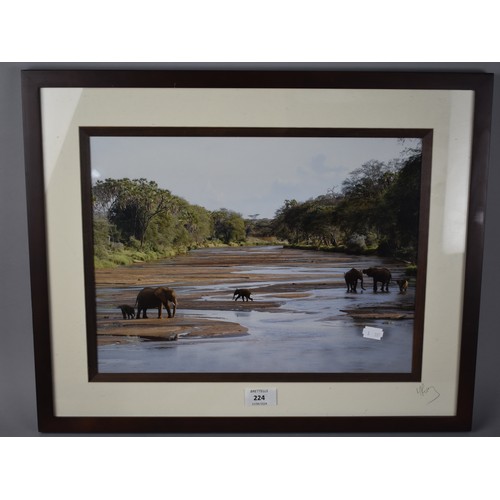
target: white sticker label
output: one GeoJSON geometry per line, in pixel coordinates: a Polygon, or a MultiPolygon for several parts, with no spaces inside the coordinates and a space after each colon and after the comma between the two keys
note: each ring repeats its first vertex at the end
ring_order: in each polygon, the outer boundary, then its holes
{"type": "Polygon", "coordinates": [[[379,328],[372,327],[366,326],[363,330],[363,337],[377,340],[381,340],[383,336],[383,329],[379,328]]]}
{"type": "Polygon", "coordinates": [[[245,391],[245,406],[277,406],[277,388],[267,388],[251,389],[247,388],[245,391]]]}

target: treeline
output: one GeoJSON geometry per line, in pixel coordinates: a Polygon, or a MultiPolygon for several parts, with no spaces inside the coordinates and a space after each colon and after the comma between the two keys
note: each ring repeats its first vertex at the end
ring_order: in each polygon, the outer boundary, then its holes
{"type": "Polygon", "coordinates": [[[402,159],[388,163],[370,161],[352,172],[342,184],[340,192],[331,189],[325,194],[306,201],[286,200],[273,219],[262,219],[256,214],[245,220],[238,212],[223,208],[214,212],[190,203],[167,190],[160,188],[156,182],[144,179],[109,179],[97,181],[93,187],[94,250],[96,266],[103,267],[171,256],[195,248],[222,245],[280,241],[293,245],[358,253],[375,252],[379,254],[401,257],[412,262],[416,261],[419,213],[421,153],[413,149],[402,159]]]}
{"type": "Polygon", "coordinates": [[[137,260],[149,260],[174,255],[197,247],[245,242],[247,236],[247,225],[241,215],[228,209],[209,211],[203,207],[191,204],[167,190],[159,187],[156,182],[143,179],[108,179],[94,183],[93,192],[94,255],[97,268],[120,264],[128,264],[137,260]]]}
{"type": "Polygon", "coordinates": [[[408,150],[406,158],[388,163],[370,161],[353,171],[343,183],[339,193],[332,189],[328,193],[306,201],[286,200],[283,205],[277,212],[273,222],[275,235],[297,246],[327,247],[333,249],[355,253],[374,253],[402,258],[416,263],[417,249],[420,194],[421,152],[417,150],[408,150]]]}

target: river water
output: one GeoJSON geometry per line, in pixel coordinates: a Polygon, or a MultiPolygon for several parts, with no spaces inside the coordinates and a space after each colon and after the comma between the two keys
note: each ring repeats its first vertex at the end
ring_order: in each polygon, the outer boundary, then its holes
{"type": "MultiPolygon", "coordinates": [[[[206,301],[215,304],[222,300],[220,292],[238,287],[233,283],[198,286],[203,309],[178,309],[178,316],[200,317],[234,322],[248,328],[248,335],[208,338],[181,336],[174,342],[144,340],[136,337],[125,343],[101,345],[98,350],[99,372],[104,373],[336,373],[411,373],[413,334],[413,319],[354,319],[343,311],[361,307],[373,310],[388,308],[411,307],[414,301],[414,289],[411,285],[406,295],[400,294],[396,283],[392,284],[390,293],[373,293],[371,279],[366,277],[364,293],[347,293],[342,274],[353,266],[359,269],[374,265],[390,267],[395,279],[403,274],[400,264],[375,257],[360,257],[326,253],[307,266],[296,266],[297,259],[289,259],[280,247],[245,247],[241,249],[209,249],[192,252],[190,257],[206,258],[224,252],[234,258],[236,252],[280,252],[284,257],[282,262],[273,257],[271,264],[258,267],[232,265],[231,272],[235,279],[241,274],[251,277],[240,283],[248,288],[258,287],[262,291],[255,300],[280,300],[279,308],[271,310],[252,310],[252,301],[242,310],[224,310],[207,308],[206,301]],[[300,284],[304,293],[297,297],[265,290],[277,282],[284,286],[300,284]],[[363,329],[367,326],[383,329],[383,337],[379,340],[363,337],[363,329]],[[258,280],[251,281],[253,274],[258,280]]],[[[310,260],[311,252],[294,250],[294,255],[305,261],[310,260]]],[[[193,284],[175,287],[178,295],[193,291],[193,284]]]]}

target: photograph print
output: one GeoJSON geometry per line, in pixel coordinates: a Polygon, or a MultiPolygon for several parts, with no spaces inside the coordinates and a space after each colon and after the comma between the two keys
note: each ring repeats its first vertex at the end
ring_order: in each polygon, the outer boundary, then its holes
{"type": "Polygon", "coordinates": [[[421,367],[428,203],[429,151],[430,132],[421,130],[250,129],[169,129],[85,128],[81,130],[83,195],[85,203],[84,223],[91,234],[85,249],[87,300],[89,371],[101,380],[134,380],[134,376],[156,376],[163,380],[241,380],[246,376],[256,380],[353,380],[418,380],[421,367]]]}

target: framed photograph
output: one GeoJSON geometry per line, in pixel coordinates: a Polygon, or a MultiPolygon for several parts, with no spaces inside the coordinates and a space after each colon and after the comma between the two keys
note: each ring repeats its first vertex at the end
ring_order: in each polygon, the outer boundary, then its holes
{"type": "Polygon", "coordinates": [[[493,78],[487,74],[343,72],[317,71],[199,71],[23,71],[22,78],[38,416],[40,432],[265,432],[464,431],[471,427],[481,280],[486,183],[493,78]]]}

